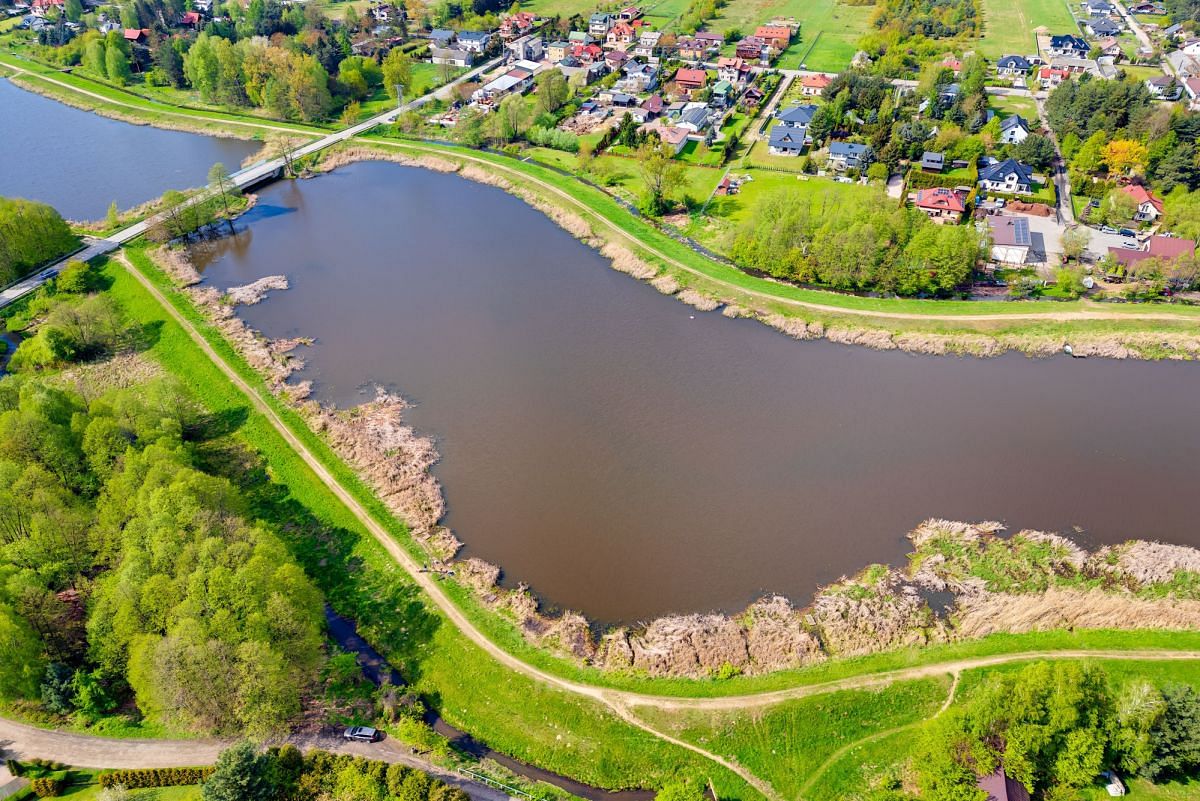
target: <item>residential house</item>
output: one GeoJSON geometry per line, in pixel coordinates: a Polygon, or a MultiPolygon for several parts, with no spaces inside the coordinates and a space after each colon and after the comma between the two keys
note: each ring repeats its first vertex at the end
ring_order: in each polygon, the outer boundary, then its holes
{"type": "Polygon", "coordinates": [[[653,119],[661,115],[666,107],[665,103],[660,95],[654,94],[645,99],[640,106],[647,113],[647,119],[653,119]]]}
{"type": "Polygon", "coordinates": [[[1000,124],[1000,130],[999,141],[1004,144],[1018,144],[1024,141],[1030,133],[1030,127],[1023,117],[1017,114],[1014,114],[1003,119],[1000,124]]]}
{"type": "Polygon", "coordinates": [[[914,206],[936,222],[943,224],[957,224],[961,221],[966,209],[965,199],[959,191],[950,188],[938,187],[918,190],[914,200],[914,206]]]}
{"type": "Polygon", "coordinates": [[[582,31],[571,31],[568,35],[568,42],[573,45],[586,46],[594,43],[594,39],[589,33],[582,31]]]}
{"type": "Polygon", "coordinates": [[[1152,2],[1140,2],[1129,5],[1129,12],[1134,14],[1155,15],[1165,15],[1166,11],[1164,5],[1152,2]]]}
{"type": "Polygon", "coordinates": [[[688,37],[677,39],[676,46],[676,51],[678,58],[682,61],[692,63],[701,61],[705,58],[707,51],[706,46],[694,38],[688,37]]]}
{"type": "Polygon", "coordinates": [[[475,92],[472,96],[473,101],[487,106],[496,105],[503,96],[510,94],[523,94],[531,88],[534,82],[534,71],[525,67],[518,66],[510,69],[500,76],[489,82],[475,92]]]}
{"type": "Polygon", "coordinates": [[[149,36],[150,31],[146,29],[125,28],[123,31],[123,37],[127,42],[140,44],[145,43],[149,36]]]}
{"type": "Polygon", "coordinates": [[[772,155],[785,156],[799,156],[809,142],[805,130],[785,127],[778,125],[770,130],[768,145],[768,153],[772,155]]]}
{"type": "Polygon", "coordinates": [[[1115,6],[1107,0],[1086,0],[1080,4],[1086,13],[1093,16],[1106,16],[1115,14],[1116,10],[1115,6]]]}
{"type": "MultiPolygon", "coordinates": [[[[1030,795],[1027,789],[1019,782],[1007,776],[1001,766],[986,776],[979,777],[977,781],[977,787],[987,793],[986,801],[1030,801],[1030,795]]],[[[1008,263],[1024,264],[1024,258],[1020,261],[1013,261],[1008,263]]],[[[1026,235],[1028,232],[1027,221],[1021,218],[1021,222],[1026,222],[1026,235]]]]}
{"type": "Polygon", "coordinates": [[[571,52],[571,55],[585,64],[591,64],[603,61],[604,52],[597,44],[589,44],[587,45],[574,45],[571,52]]]}
{"type": "Polygon", "coordinates": [[[623,77],[614,85],[622,90],[634,94],[642,94],[652,91],[657,87],[659,71],[657,67],[649,64],[636,61],[629,61],[623,68],[623,77]]]}
{"type": "Polygon", "coordinates": [[[677,89],[682,93],[688,96],[693,92],[704,88],[707,84],[707,73],[702,69],[692,69],[682,68],[677,71],[674,79],[677,89]]]}
{"type": "Polygon", "coordinates": [[[764,93],[756,86],[752,85],[747,88],[742,97],[742,101],[745,108],[750,109],[757,108],[764,98],[764,93]]]}
{"type": "Polygon", "coordinates": [[[606,75],[608,69],[602,61],[585,64],[573,55],[569,55],[557,64],[559,71],[569,79],[579,76],[585,85],[590,85],[606,75]]]}
{"type": "Polygon", "coordinates": [[[735,57],[721,57],[717,63],[719,80],[727,81],[732,84],[742,84],[749,76],[749,67],[743,59],[735,57]]]}
{"type": "Polygon", "coordinates": [[[1200,58],[1195,57],[1179,51],[1174,51],[1166,55],[1167,60],[1175,74],[1181,78],[1192,77],[1200,77],[1200,58]]]}
{"type": "Polygon", "coordinates": [[[661,139],[665,143],[673,150],[674,154],[678,155],[686,145],[688,139],[689,131],[683,128],[675,127],[659,127],[657,131],[661,139]]]}
{"type": "Polygon", "coordinates": [[[65,4],[65,0],[32,0],[30,7],[31,14],[36,17],[45,17],[51,8],[56,8],[61,12],[65,4]]]}
{"type": "Polygon", "coordinates": [[[752,63],[759,63],[770,62],[770,51],[768,43],[759,37],[749,36],[738,41],[735,50],[735,55],[752,63]]]}
{"type": "Polygon", "coordinates": [[[631,24],[623,20],[619,20],[611,26],[606,35],[605,40],[606,46],[623,51],[631,47],[636,40],[635,30],[631,24]]]}
{"type": "Polygon", "coordinates": [[[1033,187],[1033,176],[1032,169],[1028,166],[1015,159],[1009,158],[986,167],[979,172],[979,183],[982,188],[990,192],[1009,194],[1029,194],[1033,187]]]}
{"type": "Polygon", "coordinates": [[[542,59],[544,54],[543,39],[537,34],[528,34],[508,43],[507,48],[516,60],[538,61],[542,59]]]}
{"type": "Polygon", "coordinates": [[[475,54],[482,54],[486,52],[491,42],[491,34],[483,31],[461,31],[458,35],[458,47],[468,52],[475,54]]]}
{"type": "Polygon", "coordinates": [[[951,70],[956,77],[960,75],[963,66],[961,60],[951,55],[943,59],[939,66],[943,68],[951,70]]]}
{"type": "Polygon", "coordinates": [[[961,89],[959,83],[950,83],[938,86],[938,101],[943,107],[948,107],[954,104],[958,99],[961,93],[961,89]]]}
{"type": "Polygon", "coordinates": [[[1121,27],[1108,17],[1091,17],[1083,23],[1085,30],[1093,36],[1098,37],[1116,36],[1122,31],[1121,27]]]}
{"type": "Polygon", "coordinates": [[[833,78],[822,73],[816,73],[802,75],[800,79],[801,94],[804,96],[819,96],[833,82],[833,78]]]}
{"type": "Polygon", "coordinates": [[[570,54],[572,45],[568,42],[564,41],[556,41],[549,43],[546,47],[546,58],[553,63],[559,63],[570,54]]]}
{"type": "Polygon", "coordinates": [[[1189,77],[1183,80],[1183,87],[1189,99],[1189,104],[1194,111],[1200,104],[1200,77],[1189,77]]]}
{"type": "Polygon", "coordinates": [[[807,129],[819,107],[815,105],[795,105],[783,110],[775,111],[776,124],[775,128],[780,128],[803,131],[807,135],[807,129]]]}
{"type": "Polygon", "coordinates": [[[203,24],[203,18],[199,12],[195,11],[187,11],[180,16],[179,25],[193,29],[197,29],[203,24]]]}
{"type": "Polygon", "coordinates": [[[1050,37],[1050,42],[1047,52],[1049,56],[1063,56],[1079,58],[1085,58],[1090,50],[1090,45],[1086,40],[1079,36],[1067,34],[1068,35],[1054,35],[1050,37]]]}
{"type": "Polygon", "coordinates": [[[508,40],[519,38],[528,34],[532,31],[536,23],[536,16],[530,12],[518,12],[503,18],[500,23],[500,34],[503,39],[508,40]]]}
{"type": "Polygon", "coordinates": [[[1117,59],[1122,58],[1124,54],[1119,42],[1114,36],[1109,36],[1101,39],[1097,42],[1095,48],[1102,57],[1105,56],[1117,59]]]}
{"type": "Polygon", "coordinates": [[[1174,40],[1186,34],[1181,23],[1175,23],[1161,30],[1163,35],[1168,41],[1174,40]]]}
{"type": "Polygon", "coordinates": [[[1170,101],[1178,100],[1182,93],[1182,89],[1173,76],[1163,75],[1159,75],[1148,79],[1144,82],[1147,89],[1153,97],[1161,100],[1170,101]]]}
{"type": "Polygon", "coordinates": [[[694,34],[694,38],[709,51],[714,53],[720,49],[724,43],[724,38],[722,34],[710,31],[699,31],[694,34]]]}
{"type": "Polygon", "coordinates": [[[444,64],[459,67],[469,67],[473,64],[474,58],[474,54],[460,47],[453,47],[451,48],[432,48],[430,52],[431,56],[431,62],[435,64],[444,64]]]}
{"type": "Polygon", "coordinates": [[[430,33],[431,48],[449,48],[457,42],[457,35],[455,31],[447,29],[433,29],[430,33]]]}
{"type": "Polygon", "coordinates": [[[945,158],[943,153],[930,151],[925,151],[922,156],[920,162],[920,168],[923,172],[940,173],[944,170],[945,164],[945,158]]]}
{"type": "Polygon", "coordinates": [[[786,49],[790,45],[792,34],[792,30],[789,26],[779,25],[761,25],[756,28],[754,36],[763,40],[777,53],[786,49]]]}
{"type": "Polygon", "coordinates": [[[607,35],[608,31],[612,24],[613,20],[612,16],[606,13],[598,12],[591,15],[589,19],[588,32],[591,36],[602,39],[607,35]]]}
{"type": "Polygon", "coordinates": [[[1037,74],[1038,82],[1043,89],[1052,89],[1058,86],[1065,81],[1070,80],[1072,73],[1068,70],[1050,67],[1041,67],[1037,74]]]}
{"type": "Polygon", "coordinates": [[[1087,73],[1095,77],[1104,77],[1099,67],[1099,62],[1093,59],[1064,56],[1052,57],[1049,63],[1050,68],[1064,70],[1072,75],[1087,73]]]}
{"type": "Polygon", "coordinates": [[[1179,51],[1191,56],[1200,56],[1200,39],[1196,38],[1190,38],[1183,43],[1178,49],[1179,51]]]}
{"type": "Polygon", "coordinates": [[[679,117],[676,125],[694,134],[699,134],[706,130],[711,124],[711,115],[710,110],[706,104],[698,103],[689,103],[679,117]]]}
{"type": "Polygon", "coordinates": [[[605,53],[604,58],[605,64],[613,71],[617,71],[621,69],[625,63],[629,61],[630,57],[627,53],[621,50],[613,50],[605,53]]]}
{"type": "Polygon", "coordinates": [[[659,55],[658,51],[659,45],[662,35],[661,31],[641,31],[637,42],[631,51],[634,55],[657,60],[659,55]]]}
{"type": "Polygon", "coordinates": [[[829,147],[829,154],[828,165],[833,169],[840,172],[850,169],[861,169],[867,166],[872,154],[871,148],[867,145],[863,144],[838,141],[832,143],[829,147]]]}
{"type": "Polygon", "coordinates": [[[1111,247],[1107,250],[1118,262],[1126,266],[1131,266],[1145,260],[1153,258],[1169,262],[1184,258],[1195,258],[1195,240],[1157,235],[1152,235],[1147,244],[1143,249],[1134,249],[1111,247]]]}
{"type": "Polygon", "coordinates": [[[617,17],[620,21],[631,22],[640,18],[643,12],[638,6],[630,6],[622,9],[618,12],[617,17]]]}
{"type": "Polygon", "coordinates": [[[602,104],[620,108],[629,108],[638,105],[637,98],[627,93],[621,92],[614,89],[608,89],[598,93],[597,98],[602,104]]]}
{"type": "Polygon", "coordinates": [[[368,10],[368,14],[376,21],[382,23],[388,23],[399,17],[398,11],[389,4],[385,3],[372,3],[368,10]]]}
{"type": "Polygon", "coordinates": [[[1028,74],[1031,69],[1031,65],[1028,59],[1019,55],[1004,55],[997,62],[997,71],[999,75],[1022,77],[1028,74]]]}
{"type": "Polygon", "coordinates": [[[1142,185],[1131,184],[1120,188],[1119,191],[1133,199],[1137,207],[1134,219],[1140,222],[1152,222],[1158,219],[1163,213],[1163,201],[1142,185]]]}

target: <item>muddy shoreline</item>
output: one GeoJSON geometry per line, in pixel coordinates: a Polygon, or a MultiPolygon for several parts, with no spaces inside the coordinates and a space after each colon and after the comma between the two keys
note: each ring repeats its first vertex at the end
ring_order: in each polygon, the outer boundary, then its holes
{"type": "MultiPolygon", "coordinates": [[[[962,640],[994,633],[1069,628],[1194,628],[1200,625],[1200,602],[1164,588],[1180,573],[1200,573],[1200,550],[1136,542],[1088,553],[1059,536],[1026,530],[1010,538],[999,537],[1001,525],[928,521],[908,536],[915,547],[907,569],[874,566],[825,588],[802,610],[780,594],[764,597],[739,614],[668,615],[637,626],[604,629],[573,610],[547,613],[529,587],[501,588],[501,568],[475,558],[455,560],[462,543],[440,521],[446,509],[440,484],[429,471],[439,458],[433,442],[405,423],[405,399],[380,390],[370,402],[343,411],[307,400],[310,387],[287,380],[303,364],[293,351],[305,340],[269,341],[235,315],[229,296],[197,284],[201,278],[180,251],[157,251],[156,260],[267,380],[275,393],[294,405],[318,434],[363,477],[427,552],[431,569],[451,575],[471,590],[480,604],[511,622],[530,643],[601,669],[661,676],[703,677],[741,673],[756,674],[814,664],[832,657],[862,655],[909,646],[962,640]],[[1008,558],[1038,581],[1013,586],[980,580],[969,563],[946,558],[947,542],[954,552],[1008,558]],[[1173,566],[1169,576],[1132,564],[1112,569],[1128,554],[1151,554],[1159,564],[1173,566]],[[1031,544],[1055,557],[1026,565],[1031,544]],[[943,609],[936,611],[930,600],[940,596],[943,609]]],[[[457,171],[448,161],[434,168],[457,171]]]]}

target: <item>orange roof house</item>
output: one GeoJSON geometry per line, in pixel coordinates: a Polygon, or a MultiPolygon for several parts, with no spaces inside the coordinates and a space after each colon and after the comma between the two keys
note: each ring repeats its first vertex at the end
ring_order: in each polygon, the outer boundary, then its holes
{"type": "Polygon", "coordinates": [[[802,95],[807,96],[811,96],[820,95],[834,80],[830,77],[821,73],[803,75],[800,80],[802,95]]]}
{"type": "Polygon", "coordinates": [[[776,50],[780,51],[786,49],[790,43],[792,35],[792,30],[788,26],[766,25],[758,27],[755,31],[754,35],[765,40],[776,50]]]}

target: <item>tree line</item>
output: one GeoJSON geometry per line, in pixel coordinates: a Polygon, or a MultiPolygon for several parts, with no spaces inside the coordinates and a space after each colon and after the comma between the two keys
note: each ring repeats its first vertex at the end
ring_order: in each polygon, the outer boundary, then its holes
{"type": "Polygon", "coordinates": [[[7,284],[26,274],[31,270],[69,252],[78,246],[79,241],[59,213],[47,204],[16,198],[0,197],[0,284],[7,284]]]}

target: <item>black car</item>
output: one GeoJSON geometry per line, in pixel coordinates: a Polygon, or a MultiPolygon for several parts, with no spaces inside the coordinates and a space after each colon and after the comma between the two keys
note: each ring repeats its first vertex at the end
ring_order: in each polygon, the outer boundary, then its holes
{"type": "Polygon", "coordinates": [[[351,741],[372,742],[377,742],[383,738],[383,733],[375,728],[360,726],[355,726],[346,729],[343,734],[344,739],[351,741]]]}

